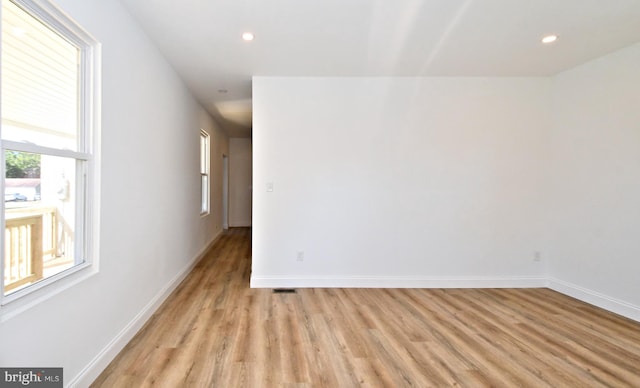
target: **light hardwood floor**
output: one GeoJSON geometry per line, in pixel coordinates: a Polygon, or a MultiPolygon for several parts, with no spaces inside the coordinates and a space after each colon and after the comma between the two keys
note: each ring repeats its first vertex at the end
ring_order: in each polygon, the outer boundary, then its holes
{"type": "Polygon", "coordinates": [[[452,386],[475,387],[640,387],[640,324],[546,289],[300,289],[294,294],[274,294],[270,289],[250,289],[250,230],[232,228],[219,242],[94,383],[92,387],[137,387],[150,386],[173,387],[439,387],[452,386]]]}

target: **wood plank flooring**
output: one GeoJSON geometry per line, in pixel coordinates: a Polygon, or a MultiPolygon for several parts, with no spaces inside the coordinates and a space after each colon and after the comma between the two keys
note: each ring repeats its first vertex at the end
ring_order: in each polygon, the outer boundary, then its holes
{"type": "Polygon", "coordinates": [[[225,235],[94,383],[92,387],[406,387],[640,387],[640,324],[546,289],[300,289],[294,294],[274,294],[270,289],[250,289],[250,229],[233,229],[225,235]]]}

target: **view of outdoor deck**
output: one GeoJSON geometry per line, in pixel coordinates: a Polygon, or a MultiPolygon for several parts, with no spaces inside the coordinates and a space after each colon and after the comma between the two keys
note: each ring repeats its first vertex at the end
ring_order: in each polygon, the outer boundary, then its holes
{"type": "Polygon", "coordinates": [[[57,208],[44,206],[37,200],[36,202],[5,202],[6,221],[5,230],[5,253],[4,290],[5,294],[13,292],[38,281],[47,278],[74,266],[73,257],[70,251],[74,248],[71,243],[73,239],[68,228],[65,228],[57,208]]]}

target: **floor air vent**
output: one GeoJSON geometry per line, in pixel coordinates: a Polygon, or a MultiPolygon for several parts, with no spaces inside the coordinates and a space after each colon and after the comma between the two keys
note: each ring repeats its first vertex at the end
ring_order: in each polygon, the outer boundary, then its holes
{"type": "Polygon", "coordinates": [[[275,288],[277,289],[273,289],[273,293],[278,294],[295,293],[296,293],[296,291],[295,289],[283,288],[275,288]]]}

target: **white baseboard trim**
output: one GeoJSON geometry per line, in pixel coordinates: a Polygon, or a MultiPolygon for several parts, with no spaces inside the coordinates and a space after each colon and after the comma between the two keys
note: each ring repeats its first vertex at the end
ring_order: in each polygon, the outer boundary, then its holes
{"type": "Polygon", "coordinates": [[[67,384],[68,387],[88,387],[100,374],[127,344],[144,325],[152,315],[193,269],[198,262],[202,259],[219,239],[222,234],[221,230],[171,281],[156,294],[150,301],[98,354],[80,373],[67,384]]]}
{"type": "Polygon", "coordinates": [[[250,284],[251,288],[541,288],[547,286],[546,278],[542,277],[482,277],[454,278],[436,277],[432,278],[424,277],[299,277],[273,276],[252,276],[250,284]]]}
{"type": "Polygon", "coordinates": [[[640,322],[640,307],[629,303],[558,279],[542,277],[471,277],[467,278],[425,277],[340,277],[298,276],[294,277],[282,276],[252,276],[250,284],[251,288],[541,288],[546,287],[566,295],[636,321],[640,322]]]}
{"type": "Polygon", "coordinates": [[[606,310],[636,321],[640,322],[640,306],[636,306],[627,302],[593,291],[577,285],[553,278],[548,278],[548,287],[553,290],[606,310]]]}

